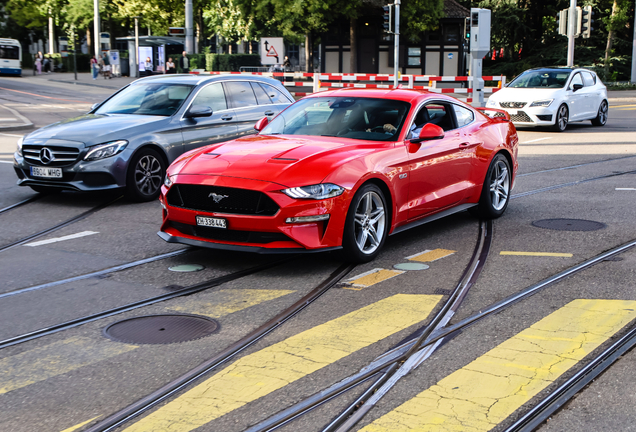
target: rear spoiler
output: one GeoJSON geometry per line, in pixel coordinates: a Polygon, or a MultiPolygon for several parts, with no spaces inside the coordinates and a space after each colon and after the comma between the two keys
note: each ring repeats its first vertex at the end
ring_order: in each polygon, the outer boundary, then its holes
{"type": "Polygon", "coordinates": [[[497,118],[501,118],[507,121],[510,121],[510,117],[509,113],[504,110],[500,109],[481,107],[477,107],[476,109],[483,113],[485,115],[489,117],[494,119],[497,118]]]}

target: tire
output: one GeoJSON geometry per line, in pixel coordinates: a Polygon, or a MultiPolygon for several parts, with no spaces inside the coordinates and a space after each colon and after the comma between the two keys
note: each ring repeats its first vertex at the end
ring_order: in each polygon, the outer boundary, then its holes
{"type": "Polygon", "coordinates": [[[511,172],[510,165],[506,157],[501,154],[497,154],[493,159],[488,169],[484,182],[480,199],[478,205],[470,209],[471,214],[482,219],[494,219],[500,217],[505,211],[508,205],[510,199],[511,179],[511,172]]]}
{"type": "Polygon", "coordinates": [[[556,115],[555,124],[551,128],[552,131],[558,132],[562,132],[566,130],[569,118],[569,112],[568,108],[566,104],[562,104],[557,111],[556,115]]]}
{"type": "Polygon", "coordinates": [[[166,168],[166,164],[157,151],[149,148],[143,148],[137,152],[132,159],[128,169],[126,183],[126,196],[129,200],[137,202],[144,202],[156,199],[160,193],[160,189],[165,177],[166,168]]]}
{"type": "Polygon", "coordinates": [[[36,192],[43,194],[54,194],[61,193],[62,189],[61,188],[45,186],[39,186],[35,185],[33,186],[29,186],[30,188],[36,192]]]}
{"type": "Polygon", "coordinates": [[[597,117],[591,120],[592,125],[597,126],[603,126],[606,124],[608,117],[608,105],[607,101],[603,100],[600,105],[598,110],[597,117]]]}
{"type": "Polygon", "coordinates": [[[366,184],[359,189],[354,196],[348,209],[343,236],[343,257],[347,262],[362,263],[371,261],[378,255],[386,239],[389,228],[388,223],[389,219],[386,213],[386,200],[380,188],[372,184],[366,184]]]}

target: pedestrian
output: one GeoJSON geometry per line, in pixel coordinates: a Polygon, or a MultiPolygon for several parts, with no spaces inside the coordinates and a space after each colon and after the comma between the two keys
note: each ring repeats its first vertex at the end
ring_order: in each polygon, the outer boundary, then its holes
{"type": "Polygon", "coordinates": [[[90,63],[92,74],[92,76],[93,80],[96,80],[99,73],[99,69],[98,62],[95,56],[94,56],[90,59],[90,63]]]}
{"type": "Polygon", "coordinates": [[[166,74],[172,74],[176,73],[176,68],[172,58],[170,57],[166,63],[166,74]]]}
{"type": "Polygon", "coordinates": [[[189,60],[187,56],[187,52],[183,50],[182,55],[182,56],[179,60],[179,64],[182,73],[189,73],[190,69],[190,65],[189,60]]]}
{"type": "Polygon", "coordinates": [[[111,77],[111,67],[109,59],[107,53],[103,53],[102,56],[102,67],[104,79],[110,79],[111,77]]]}
{"type": "Polygon", "coordinates": [[[147,57],[146,61],[144,63],[145,75],[148,76],[152,75],[153,73],[153,65],[151,60],[150,57],[147,57]]]}
{"type": "Polygon", "coordinates": [[[35,62],[38,75],[42,73],[42,65],[43,59],[42,52],[38,52],[36,56],[35,62]]]}
{"type": "Polygon", "coordinates": [[[287,55],[284,58],[283,67],[286,73],[287,72],[291,72],[292,70],[292,65],[287,55]]]}
{"type": "Polygon", "coordinates": [[[50,74],[50,60],[48,54],[44,56],[43,63],[43,71],[48,74],[49,72],[50,74]]]}

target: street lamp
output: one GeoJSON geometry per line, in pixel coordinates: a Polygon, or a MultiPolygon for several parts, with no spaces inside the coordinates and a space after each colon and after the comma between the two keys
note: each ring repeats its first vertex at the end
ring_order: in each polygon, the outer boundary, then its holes
{"type": "Polygon", "coordinates": [[[100,25],[99,4],[99,0],[94,0],[94,30],[95,36],[94,34],[95,46],[95,55],[97,59],[101,56],[101,34],[100,25]]]}
{"type": "Polygon", "coordinates": [[[138,52],[139,54],[139,16],[135,16],[134,18],[135,22],[135,51],[134,56],[135,62],[134,60],[135,68],[134,77],[138,77],[139,69],[138,52]]]}

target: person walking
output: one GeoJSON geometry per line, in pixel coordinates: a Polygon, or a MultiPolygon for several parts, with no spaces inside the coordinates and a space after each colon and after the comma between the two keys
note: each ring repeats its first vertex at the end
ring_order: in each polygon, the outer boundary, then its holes
{"type": "Polygon", "coordinates": [[[103,72],[104,79],[110,79],[112,75],[111,74],[111,67],[109,59],[107,53],[103,53],[102,56],[102,60],[101,64],[103,72]]]}
{"type": "Polygon", "coordinates": [[[190,71],[190,65],[189,60],[187,56],[187,52],[183,50],[182,55],[182,56],[179,60],[179,64],[182,73],[189,73],[190,71]]]}
{"type": "Polygon", "coordinates": [[[170,57],[166,63],[166,74],[175,74],[176,72],[176,68],[172,58],[170,57]]]}
{"type": "Polygon", "coordinates": [[[153,65],[150,57],[147,57],[145,63],[144,61],[145,76],[151,76],[153,73],[153,65]]]}
{"type": "Polygon", "coordinates": [[[90,59],[90,63],[92,74],[92,76],[93,80],[96,80],[99,73],[99,69],[98,62],[95,56],[94,56],[90,59]]]}
{"type": "Polygon", "coordinates": [[[36,56],[35,62],[38,75],[42,73],[42,67],[43,59],[42,52],[38,52],[36,56]]]}

